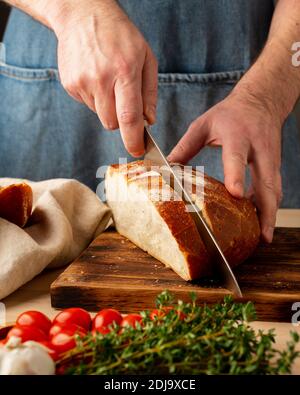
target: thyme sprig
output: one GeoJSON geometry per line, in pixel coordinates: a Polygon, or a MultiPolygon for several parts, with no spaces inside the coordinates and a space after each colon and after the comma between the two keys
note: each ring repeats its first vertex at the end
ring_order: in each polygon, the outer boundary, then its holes
{"type": "Polygon", "coordinates": [[[293,362],[299,355],[295,348],[300,336],[295,332],[291,332],[291,338],[282,352],[274,348],[275,334],[273,330],[256,332],[247,322],[256,318],[255,310],[252,303],[243,304],[234,302],[231,297],[225,297],[223,302],[210,307],[206,305],[197,305],[195,295],[191,295],[191,303],[175,302],[170,292],[166,291],[158,296],[156,301],[157,307],[162,310],[165,305],[175,307],[162,317],[158,316],[155,320],[151,320],[149,310],[141,313],[143,318],[142,325],[137,324],[137,329],[127,327],[121,330],[114,325],[111,332],[106,335],[97,334],[96,336],[88,335],[84,338],[77,338],[77,345],[75,349],[64,354],[57,366],[59,371],[69,374],[179,374],[283,374],[290,373],[293,362]],[[185,316],[183,321],[177,311],[183,312],[185,316]]]}

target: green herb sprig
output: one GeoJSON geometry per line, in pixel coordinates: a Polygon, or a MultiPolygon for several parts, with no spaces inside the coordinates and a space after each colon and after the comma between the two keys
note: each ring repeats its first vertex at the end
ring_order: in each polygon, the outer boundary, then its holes
{"type": "Polygon", "coordinates": [[[66,353],[57,364],[58,371],[67,374],[91,374],[95,375],[108,374],[238,374],[285,374],[290,373],[293,362],[299,355],[295,348],[300,336],[295,332],[291,332],[291,338],[284,351],[274,349],[275,334],[273,330],[266,332],[256,331],[247,324],[256,317],[255,310],[252,303],[243,304],[234,302],[231,297],[225,297],[223,302],[210,307],[206,305],[197,305],[195,295],[191,295],[191,303],[185,303],[179,300],[175,303],[171,294],[166,290],[158,296],[156,303],[159,310],[163,311],[164,306],[175,307],[162,317],[151,320],[149,310],[141,313],[143,318],[142,325],[137,324],[136,329],[129,327],[121,329],[114,325],[110,334],[104,335],[98,334],[94,336],[90,334],[83,339],[77,338],[77,345],[75,349],[66,353]],[[186,318],[182,319],[178,311],[182,312],[186,318]]]}

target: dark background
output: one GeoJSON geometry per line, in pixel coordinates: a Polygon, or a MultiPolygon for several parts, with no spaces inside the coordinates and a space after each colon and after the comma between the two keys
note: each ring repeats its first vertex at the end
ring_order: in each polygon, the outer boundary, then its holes
{"type": "Polygon", "coordinates": [[[1,1],[0,2],[0,41],[1,41],[4,31],[6,23],[9,13],[9,7],[1,1]]]}

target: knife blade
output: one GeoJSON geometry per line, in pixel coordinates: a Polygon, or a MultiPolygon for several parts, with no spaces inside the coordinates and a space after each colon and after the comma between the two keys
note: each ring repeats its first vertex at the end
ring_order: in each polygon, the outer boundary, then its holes
{"type": "Polygon", "coordinates": [[[182,183],[172,168],[153,137],[150,130],[150,126],[145,122],[145,155],[144,159],[154,165],[159,167],[159,172],[167,183],[171,183],[174,190],[182,196],[183,200],[189,205],[191,209],[190,213],[194,220],[199,233],[206,247],[209,254],[213,261],[215,269],[221,278],[221,280],[225,287],[232,292],[235,297],[242,298],[242,293],[236,278],[233,273],[230,266],[225,257],[212,232],[208,226],[199,209],[183,186],[182,183]]]}

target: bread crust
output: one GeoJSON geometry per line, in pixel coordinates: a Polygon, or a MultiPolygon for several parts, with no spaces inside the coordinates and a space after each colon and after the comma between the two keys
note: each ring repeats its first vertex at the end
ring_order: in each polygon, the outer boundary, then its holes
{"type": "Polygon", "coordinates": [[[232,196],[221,182],[216,180],[204,174],[204,199],[202,213],[205,219],[213,233],[230,265],[233,267],[241,263],[251,255],[259,243],[261,231],[256,210],[252,202],[246,198],[239,199],[232,196]]]}
{"type": "Polygon", "coordinates": [[[3,188],[0,188],[0,217],[9,221],[21,227],[25,226],[31,214],[32,208],[33,198],[32,189],[28,184],[24,183],[18,184],[13,184],[3,188]]]}
{"type": "MultiPolygon", "coordinates": [[[[194,199],[198,205],[208,225],[215,236],[229,263],[233,267],[245,260],[255,250],[260,238],[260,228],[255,208],[249,199],[237,199],[231,196],[222,183],[204,174],[204,188],[199,192],[194,184],[192,190],[194,199]]],[[[119,172],[123,174],[128,183],[134,182],[146,192],[162,218],[169,228],[178,245],[180,250],[185,255],[189,276],[189,280],[211,275],[212,271],[212,263],[194,222],[183,201],[174,199],[174,192],[169,201],[162,201],[152,200],[153,196],[157,196],[152,186],[154,180],[157,186],[162,186],[164,182],[159,174],[148,177],[138,177],[149,171],[143,161],[137,161],[122,165],[111,165],[108,170],[108,174],[119,172]]],[[[197,179],[198,174],[192,169],[192,175],[197,179]]]]}

